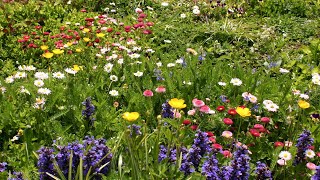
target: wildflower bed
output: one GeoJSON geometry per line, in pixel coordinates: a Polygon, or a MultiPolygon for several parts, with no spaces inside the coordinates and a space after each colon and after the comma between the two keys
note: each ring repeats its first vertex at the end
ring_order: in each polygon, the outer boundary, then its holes
{"type": "Polygon", "coordinates": [[[319,67],[319,3],[296,0],[288,3],[270,1],[183,1],[138,1],[130,2],[116,1],[111,3],[103,1],[11,1],[3,0],[0,6],[0,97],[1,101],[0,108],[0,179],[193,179],[225,180],[244,179],[311,179],[316,180],[320,178],[319,119],[319,88],[320,82],[319,67]]]}

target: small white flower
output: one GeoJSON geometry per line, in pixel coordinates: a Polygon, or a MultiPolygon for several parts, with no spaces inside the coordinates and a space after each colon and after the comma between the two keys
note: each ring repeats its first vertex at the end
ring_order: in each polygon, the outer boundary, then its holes
{"type": "Polygon", "coordinates": [[[114,82],[118,81],[118,77],[114,75],[111,75],[110,78],[110,80],[114,82]]]}
{"type": "Polygon", "coordinates": [[[8,76],[5,80],[6,83],[10,83],[9,84],[14,82],[14,77],[12,76],[8,76]]]}
{"type": "Polygon", "coordinates": [[[75,75],[75,74],[78,72],[70,68],[66,68],[65,70],[67,73],[75,75]]]}
{"type": "Polygon", "coordinates": [[[195,9],[199,9],[199,7],[197,6],[193,6],[192,9],[194,10],[195,9]]]}
{"type": "Polygon", "coordinates": [[[52,76],[55,78],[60,79],[66,78],[65,77],[65,75],[63,73],[59,72],[54,72],[52,76]]]}
{"type": "Polygon", "coordinates": [[[118,91],[116,90],[113,90],[109,91],[109,93],[110,95],[115,97],[119,95],[118,91]]]}
{"type": "Polygon", "coordinates": [[[28,65],[30,66],[26,66],[25,70],[28,71],[33,71],[37,69],[32,65],[28,65]]]}
{"type": "Polygon", "coordinates": [[[181,59],[177,59],[176,62],[178,64],[182,64],[183,63],[183,59],[179,58],[181,59]]]}
{"type": "Polygon", "coordinates": [[[164,40],[165,43],[171,43],[171,41],[169,40],[164,40]]]}
{"type": "Polygon", "coordinates": [[[4,87],[0,87],[0,90],[3,95],[6,91],[6,88],[4,87]]]}
{"type": "Polygon", "coordinates": [[[14,78],[18,79],[23,78],[24,78],[28,75],[24,72],[17,72],[14,76],[14,78]]]}
{"type": "Polygon", "coordinates": [[[37,92],[39,93],[37,94],[43,94],[47,95],[51,94],[51,90],[50,90],[47,88],[39,88],[37,92]]]}
{"type": "Polygon", "coordinates": [[[140,51],[141,49],[141,47],[136,47],[136,46],[131,49],[134,51],[140,51]]]}
{"type": "Polygon", "coordinates": [[[132,59],[135,59],[140,57],[140,54],[134,53],[132,54],[131,54],[128,56],[132,59]]]}
{"type": "Polygon", "coordinates": [[[280,68],[279,72],[282,73],[289,73],[290,71],[286,69],[280,68]]]}
{"type": "Polygon", "coordinates": [[[182,18],[186,18],[186,14],[182,13],[184,14],[180,14],[181,19],[182,18]]]}
{"type": "Polygon", "coordinates": [[[36,72],[34,76],[36,77],[34,78],[41,79],[41,80],[48,79],[49,78],[48,73],[42,72],[36,72]]]}
{"type": "Polygon", "coordinates": [[[10,140],[13,142],[19,140],[19,136],[17,135],[16,135],[10,140]]]}
{"type": "Polygon", "coordinates": [[[305,94],[300,94],[300,98],[307,100],[309,99],[309,95],[305,94]]]}
{"type": "Polygon", "coordinates": [[[156,52],[152,49],[146,49],[146,52],[149,53],[153,53],[156,52]]]}
{"type": "Polygon", "coordinates": [[[44,82],[40,79],[34,81],[34,85],[38,87],[42,87],[44,84],[44,82]]]}
{"type": "Polygon", "coordinates": [[[314,158],[315,156],[315,152],[313,150],[309,149],[305,151],[305,156],[309,158],[314,158]]]}
{"type": "Polygon", "coordinates": [[[109,74],[112,70],[113,66],[113,64],[109,63],[104,66],[104,71],[108,72],[109,74]]]}
{"type": "Polygon", "coordinates": [[[291,160],[292,156],[290,152],[286,151],[281,151],[279,155],[279,159],[280,158],[286,161],[291,160]]]}
{"type": "Polygon", "coordinates": [[[252,103],[257,103],[257,97],[251,94],[248,96],[249,101],[252,103]]]}
{"type": "Polygon", "coordinates": [[[279,109],[279,106],[278,105],[273,103],[274,104],[268,104],[265,106],[268,111],[275,112],[279,109]]]}
{"type": "Polygon", "coordinates": [[[167,67],[171,68],[169,67],[174,67],[176,65],[173,63],[169,63],[168,62],[167,67]]]}
{"type": "Polygon", "coordinates": [[[75,23],[76,26],[80,26],[80,23],[75,23]]]}
{"type": "Polygon", "coordinates": [[[289,141],[285,141],[284,143],[285,147],[291,147],[293,144],[293,142],[289,141]]]}
{"type": "Polygon", "coordinates": [[[238,78],[232,78],[230,82],[232,84],[236,86],[240,86],[242,83],[242,81],[238,78]]]}
{"type": "Polygon", "coordinates": [[[222,86],[226,86],[226,83],[224,82],[218,82],[218,85],[222,86]]]}
{"type": "Polygon", "coordinates": [[[153,11],[154,9],[152,7],[148,6],[147,5],[147,9],[153,11]]]}
{"type": "Polygon", "coordinates": [[[190,82],[183,81],[183,84],[190,85],[191,85],[193,84],[189,81],[190,82]]]}
{"type": "Polygon", "coordinates": [[[45,104],[46,99],[42,97],[42,98],[37,97],[36,100],[36,102],[35,103],[39,105],[41,104],[45,104]]]}
{"type": "Polygon", "coordinates": [[[70,25],[72,23],[70,22],[66,22],[66,25],[70,25]]]}
{"type": "Polygon", "coordinates": [[[142,13],[144,11],[140,8],[136,8],[135,11],[137,13],[142,13]]]}
{"type": "Polygon", "coordinates": [[[109,3],[110,6],[114,6],[117,5],[113,2],[109,3]]]}
{"type": "Polygon", "coordinates": [[[113,9],[109,12],[115,13],[116,11],[117,10],[113,9]]]}
{"type": "Polygon", "coordinates": [[[105,54],[105,53],[110,51],[110,48],[103,48],[101,49],[100,50],[101,54],[105,54]]]}
{"type": "Polygon", "coordinates": [[[162,62],[158,62],[155,64],[159,67],[163,66],[162,65],[162,62]]]}
{"type": "MultiPolygon", "coordinates": [[[[127,45],[136,45],[136,42],[133,40],[129,40],[128,42],[127,40],[127,45]]],[[[120,45],[120,44],[119,43],[119,45],[120,45]]]]}
{"type": "Polygon", "coordinates": [[[265,106],[269,104],[274,104],[273,101],[269,100],[264,100],[263,103],[265,106]]]}
{"type": "Polygon", "coordinates": [[[300,90],[298,90],[294,89],[293,91],[292,89],[292,93],[295,95],[300,95],[300,90]]]}
{"type": "Polygon", "coordinates": [[[166,7],[170,4],[167,2],[162,2],[161,5],[165,7],[166,7]]]}
{"type": "Polygon", "coordinates": [[[121,65],[122,64],[124,63],[124,59],[120,58],[122,59],[118,59],[117,63],[121,65]]]}
{"type": "Polygon", "coordinates": [[[139,77],[143,76],[143,72],[137,71],[136,73],[132,73],[137,77],[139,77]]]}
{"type": "Polygon", "coordinates": [[[29,94],[30,96],[30,93],[27,89],[26,90],[24,86],[21,86],[20,89],[20,93],[21,93],[29,94]]]}
{"type": "Polygon", "coordinates": [[[101,54],[97,53],[96,56],[96,57],[100,58],[103,57],[101,54]]]}
{"type": "Polygon", "coordinates": [[[193,14],[198,15],[200,14],[200,10],[198,9],[193,9],[193,14]]]}
{"type": "Polygon", "coordinates": [[[280,160],[277,160],[277,163],[282,166],[287,165],[286,161],[282,159],[278,159],[280,160]]]}

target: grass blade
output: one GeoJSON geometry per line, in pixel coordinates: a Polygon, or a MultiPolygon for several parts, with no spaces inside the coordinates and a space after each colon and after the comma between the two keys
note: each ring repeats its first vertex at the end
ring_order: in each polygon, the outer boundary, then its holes
{"type": "Polygon", "coordinates": [[[71,151],[69,162],[69,167],[68,176],[68,180],[72,180],[72,169],[73,155],[73,151],[71,151]]]}

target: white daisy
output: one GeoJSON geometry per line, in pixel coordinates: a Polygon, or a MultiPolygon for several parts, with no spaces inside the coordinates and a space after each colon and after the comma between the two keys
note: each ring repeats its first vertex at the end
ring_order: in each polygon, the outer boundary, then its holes
{"type": "Polygon", "coordinates": [[[132,59],[135,59],[140,57],[140,54],[134,53],[132,54],[131,54],[128,56],[132,59]]]}
{"type": "Polygon", "coordinates": [[[279,155],[279,159],[280,158],[286,161],[291,160],[292,156],[290,152],[286,151],[281,151],[279,155]]]}
{"type": "Polygon", "coordinates": [[[52,76],[55,78],[60,79],[66,78],[65,77],[65,75],[63,73],[59,72],[54,72],[52,76]]]}
{"type": "Polygon", "coordinates": [[[162,1],[161,6],[167,7],[169,4],[168,2],[163,2],[162,1]]]}
{"type": "Polygon", "coordinates": [[[118,77],[114,75],[111,75],[110,78],[110,80],[114,82],[118,81],[118,77]]]}
{"type": "Polygon", "coordinates": [[[14,77],[12,76],[8,76],[5,80],[6,83],[10,83],[9,84],[14,82],[14,77]]]}
{"type": "Polygon", "coordinates": [[[306,157],[310,158],[314,158],[315,156],[315,152],[313,150],[309,149],[305,151],[305,153],[306,157]]]}
{"type": "Polygon", "coordinates": [[[163,66],[162,65],[162,62],[158,62],[155,64],[159,67],[163,66]]]}
{"type": "Polygon", "coordinates": [[[300,98],[308,100],[309,98],[310,97],[306,94],[300,94],[300,98]]]}
{"type": "Polygon", "coordinates": [[[198,15],[200,14],[200,10],[198,9],[193,9],[193,14],[198,15]]]}
{"type": "Polygon", "coordinates": [[[270,100],[264,100],[263,103],[265,106],[269,104],[275,104],[270,100]]]}
{"type": "Polygon", "coordinates": [[[68,74],[72,74],[74,75],[78,72],[70,68],[66,68],[65,70],[68,74]]]}
{"type": "Polygon", "coordinates": [[[41,80],[48,79],[49,78],[48,73],[42,72],[36,72],[34,76],[36,77],[34,78],[41,79],[41,80]]]}
{"type": "Polygon", "coordinates": [[[38,87],[42,87],[44,84],[44,82],[40,79],[34,81],[34,85],[38,87]]]}
{"type": "Polygon", "coordinates": [[[171,68],[169,67],[174,67],[175,65],[175,63],[169,63],[168,62],[167,67],[171,68]]]}
{"type": "Polygon", "coordinates": [[[115,97],[119,95],[118,91],[116,90],[111,90],[109,93],[110,95],[115,97]]]}
{"type": "Polygon", "coordinates": [[[104,66],[104,71],[108,72],[109,74],[112,70],[113,66],[113,64],[109,63],[104,66]]]}
{"type": "Polygon", "coordinates": [[[279,106],[278,105],[273,103],[274,104],[267,104],[265,107],[268,111],[275,112],[279,109],[279,106]]]}
{"type": "Polygon", "coordinates": [[[124,59],[122,58],[120,59],[118,59],[117,63],[121,65],[124,63],[124,59]]]}
{"type": "Polygon", "coordinates": [[[37,92],[39,94],[43,94],[47,95],[51,94],[51,90],[47,88],[39,88],[37,92]]]}
{"type": "Polygon", "coordinates": [[[143,76],[143,72],[137,71],[136,73],[132,73],[137,77],[139,77],[143,76]]]}
{"type": "Polygon", "coordinates": [[[222,86],[226,86],[226,83],[224,82],[218,82],[218,85],[222,86]]]}
{"type": "Polygon", "coordinates": [[[280,68],[279,72],[282,73],[289,73],[290,71],[286,69],[280,68]]]}
{"type": "Polygon", "coordinates": [[[24,78],[28,75],[24,72],[17,72],[14,76],[14,78],[18,79],[23,78],[24,78]]]}
{"type": "Polygon", "coordinates": [[[186,18],[186,14],[182,13],[184,14],[180,14],[181,19],[182,18],[186,18]]]}
{"type": "Polygon", "coordinates": [[[242,83],[242,81],[238,78],[232,78],[230,82],[232,84],[236,86],[240,86],[242,83]]]}

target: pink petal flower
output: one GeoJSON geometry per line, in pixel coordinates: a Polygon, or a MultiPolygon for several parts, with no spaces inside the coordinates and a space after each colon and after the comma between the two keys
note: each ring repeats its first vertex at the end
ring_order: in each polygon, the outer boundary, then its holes
{"type": "Polygon", "coordinates": [[[205,105],[205,103],[201,100],[199,100],[195,98],[195,99],[192,100],[193,106],[197,107],[201,107],[205,105]]]}
{"type": "Polygon", "coordinates": [[[190,110],[187,112],[188,115],[193,116],[196,112],[196,110],[194,109],[190,110]]]}
{"type": "Polygon", "coordinates": [[[144,96],[147,97],[152,97],[153,96],[153,92],[150,90],[145,90],[143,93],[144,96]]]}
{"type": "Polygon", "coordinates": [[[166,88],[164,86],[160,86],[158,87],[154,90],[158,93],[162,93],[166,92],[166,88]]]}
{"type": "Polygon", "coordinates": [[[206,105],[200,107],[200,112],[209,113],[210,111],[210,107],[206,105]]]}
{"type": "Polygon", "coordinates": [[[306,165],[308,169],[312,170],[316,170],[316,165],[314,163],[308,162],[306,165]]]}

